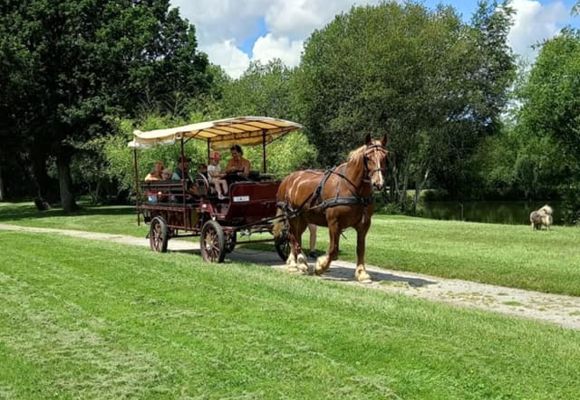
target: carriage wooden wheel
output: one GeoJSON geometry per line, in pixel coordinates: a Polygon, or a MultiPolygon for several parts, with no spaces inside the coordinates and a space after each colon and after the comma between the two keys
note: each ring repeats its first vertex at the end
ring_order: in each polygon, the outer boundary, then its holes
{"type": "Polygon", "coordinates": [[[169,236],[169,232],[168,227],[166,222],[163,218],[158,216],[152,219],[150,226],[149,240],[151,249],[156,252],[166,252],[168,243],[169,236]]]}
{"type": "Polygon", "coordinates": [[[207,262],[220,263],[224,260],[226,252],[226,244],[225,235],[222,227],[215,220],[209,220],[202,226],[200,243],[202,258],[207,262]]]}

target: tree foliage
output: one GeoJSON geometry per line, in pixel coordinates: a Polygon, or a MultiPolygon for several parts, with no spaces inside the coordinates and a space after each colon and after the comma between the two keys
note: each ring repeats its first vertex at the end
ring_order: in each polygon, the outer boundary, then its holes
{"type": "Polygon", "coordinates": [[[441,185],[456,188],[464,162],[474,150],[481,137],[493,133],[506,98],[506,90],[514,76],[513,58],[506,42],[511,10],[505,5],[483,2],[471,25],[464,24],[451,7],[440,7],[433,11],[414,3],[397,4],[393,2],[373,7],[356,7],[346,14],[339,15],[323,29],[313,33],[306,45],[296,87],[302,107],[301,116],[308,128],[309,137],[318,148],[326,148],[319,155],[319,161],[324,165],[336,164],[369,132],[379,136],[387,132],[396,155],[397,167],[394,184],[404,192],[410,182],[420,186],[433,170],[441,185]]]}
{"type": "Polygon", "coordinates": [[[206,72],[207,60],[205,55],[196,51],[195,29],[181,18],[177,10],[169,8],[169,0],[134,1],[130,0],[27,0],[4,2],[0,14],[0,40],[4,64],[2,77],[8,89],[4,102],[10,101],[12,113],[9,123],[12,132],[20,132],[22,138],[26,138],[31,157],[39,158],[40,165],[50,156],[56,156],[59,174],[61,197],[64,209],[68,210],[75,204],[70,192],[70,163],[76,148],[94,138],[113,131],[111,115],[132,115],[143,105],[171,108],[184,96],[192,96],[207,91],[211,83],[211,76],[206,72]]]}

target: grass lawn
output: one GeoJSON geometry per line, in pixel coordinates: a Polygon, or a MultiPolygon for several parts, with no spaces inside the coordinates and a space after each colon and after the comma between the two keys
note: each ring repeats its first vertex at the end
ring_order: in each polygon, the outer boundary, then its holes
{"type": "Polygon", "coordinates": [[[282,398],[447,399],[573,399],[580,391],[580,332],[534,322],[436,304],[405,297],[286,274],[251,265],[205,265],[197,255],[171,253],[158,255],[145,249],[50,235],[0,232],[0,398],[28,399],[33,398],[235,398],[278,399],[282,398]]]}
{"type": "Polygon", "coordinates": [[[21,203],[0,203],[0,223],[7,223],[28,226],[63,229],[78,230],[107,233],[121,234],[140,237],[144,237],[148,231],[148,226],[142,225],[137,227],[135,210],[134,206],[98,206],[98,207],[82,205],[82,209],[69,215],[64,214],[61,209],[52,209],[48,211],[39,212],[31,201],[21,203]]]}
{"type": "MultiPolygon", "coordinates": [[[[454,278],[547,292],[580,296],[580,253],[577,249],[580,242],[580,228],[556,226],[552,231],[533,231],[527,226],[488,224],[433,220],[407,217],[375,215],[367,238],[366,259],[369,264],[392,269],[411,271],[449,278],[454,278]]],[[[23,225],[117,233],[143,237],[147,231],[147,226],[137,227],[133,208],[120,206],[87,208],[71,216],[64,216],[58,209],[39,214],[31,203],[0,203],[0,222],[23,225]]],[[[355,261],[356,232],[347,229],[341,242],[339,259],[355,261]]],[[[326,230],[320,228],[317,247],[322,251],[326,250],[328,239],[326,230]]],[[[273,249],[271,244],[255,245],[268,250],[273,249]]],[[[306,232],[303,239],[306,245],[309,236],[306,232]]]]}

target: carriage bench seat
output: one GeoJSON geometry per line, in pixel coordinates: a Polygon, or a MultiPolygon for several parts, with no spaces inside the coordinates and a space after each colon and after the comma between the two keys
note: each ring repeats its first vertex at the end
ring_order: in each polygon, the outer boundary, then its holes
{"type": "MultiPolygon", "coordinates": [[[[150,203],[166,203],[170,202],[177,203],[182,203],[183,191],[183,183],[179,180],[159,180],[157,181],[145,181],[141,183],[141,192],[147,196],[150,203]]],[[[205,185],[196,182],[192,183],[187,182],[186,198],[186,202],[198,202],[201,196],[207,195],[207,189],[205,185]]]]}

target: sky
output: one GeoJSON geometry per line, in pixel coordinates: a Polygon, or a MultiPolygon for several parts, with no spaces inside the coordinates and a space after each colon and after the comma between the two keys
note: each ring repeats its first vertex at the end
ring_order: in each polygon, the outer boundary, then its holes
{"type": "MultiPolygon", "coordinates": [[[[197,31],[198,45],[199,49],[207,53],[211,62],[221,66],[230,76],[237,78],[246,70],[250,62],[256,60],[265,62],[278,57],[288,66],[295,66],[299,64],[304,42],[314,30],[322,28],[332,20],[336,14],[348,11],[354,5],[378,4],[382,0],[170,0],[173,6],[179,7],[182,15],[195,25],[197,31]]],[[[512,0],[512,5],[516,12],[513,25],[508,38],[514,52],[531,63],[537,55],[537,50],[531,46],[554,36],[565,26],[580,27],[580,17],[571,17],[571,10],[574,0],[512,0]]],[[[439,3],[452,5],[460,14],[465,21],[469,21],[477,6],[477,0],[422,0],[427,7],[433,8],[439,3]]]]}

